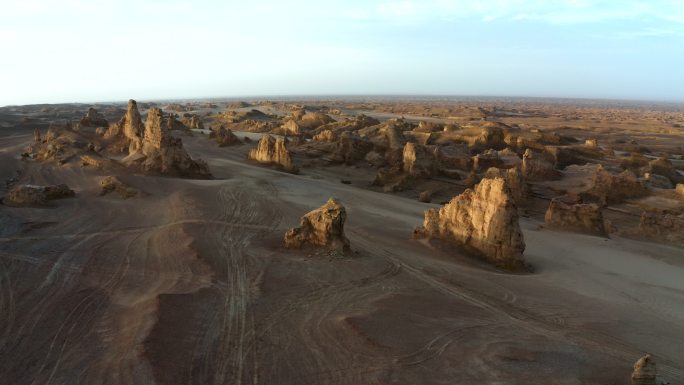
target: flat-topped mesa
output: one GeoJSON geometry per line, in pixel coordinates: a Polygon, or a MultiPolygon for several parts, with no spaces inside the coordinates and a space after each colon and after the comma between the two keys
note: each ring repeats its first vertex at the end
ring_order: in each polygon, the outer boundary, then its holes
{"type": "Polygon", "coordinates": [[[455,197],[448,203],[439,209],[426,210],[423,226],[416,228],[414,236],[418,237],[437,238],[458,243],[475,252],[491,263],[499,267],[514,271],[524,270],[526,265],[523,256],[525,245],[522,232],[518,222],[518,211],[505,180],[501,178],[484,179],[476,186],[474,190],[470,189],[455,197]]]}
{"type": "Polygon", "coordinates": [[[348,251],[350,247],[349,241],[344,234],[344,224],[346,220],[346,211],[344,207],[334,199],[330,198],[323,206],[306,214],[301,218],[299,227],[289,229],[284,236],[284,243],[287,248],[301,248],[305,246],[311,246],[324,248],[337,251],[348,251]]]}
{"type": "Polygon", "coordinates": [[[655,363],[653,359],[650,354],[647,354],[642,357],[635,363],[633,368],[633,372],[631,376],[631,385],[656,385],[657,368],[655,363]]]}
{"type": "Polygon", "coordinates": [[[269,164],[277,166],[281,170],[292,173],[298,173],[298,167],[294,164],[286,147],[284,138],[280,137],[275,139],[270,135],[263,135],[258,143],[256,148],[250,150],[248,154],[248,159],[251,159],[263,164],[269,164]]]}
{"type": "Polygon", "coordinates": [[[607,236],[609,228],[604,219],[602,212],[601,207],[595,204],[568,204],[554,198],[551,202],[545,214],[545,225],[549,228],[602,236],[607,236]]]}
{"type": "Polygon", "coordinates": [[[109,123],[96,109],[91,107],[88,110],[84,117],[80,121],[80,125],[88,127],[108,127],[109,123]]]}

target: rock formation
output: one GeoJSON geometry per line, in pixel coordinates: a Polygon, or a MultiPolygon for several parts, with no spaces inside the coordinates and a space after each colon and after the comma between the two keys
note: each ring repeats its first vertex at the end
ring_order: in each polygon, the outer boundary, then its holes
{"type": "Polygon", "coordinates": [[[567,204],[554,198],[551,202],[545,214],[545,221],[546,227],[554,229],[572,231],[595,235],[606,236],[609,230],[604,220],[600,206],[593,204],[567,204]]]}
{"type": "Polygon", "coordinates": [[[486,126],[482,128],[480,135],[476,138],[474,142],[474,146],[484,149],[489,149],[500,150],[506,147],[506,144],[504,140],[505,136],[503,131],[501,127],[495,124],[491,124],[486,126]]]}
{"type": "Polygon", "coordinates": [[[349,242],[344,233],[344,224],[346,220],[346,209],[334,199],[330,198],[323,206],[308,213],[301,218],[300,226],[287,231],[284,237],[285,246],[289,248],[300,248],[304,246],[309,246],[322,247],[330,250],[343,251],[348,251],[350,247],[349,242]]]}
{"type": "Polygon", "coordinates": [[[523,155],[522,166],[522,173],[527,180],[533,181],[550,180],[559,179],[562,175],[559,171],[555,169],[553,163],[546,159],[542,153],[535,152],[528,148],[523,155]]]}
{"type": "Polygon", "coordinates": [[[439,157],[435,155],[435,151],[430,151],[427,147],[417,144],[408,142],[404,145],[403,154],[403,170],[411,176],[420,177],[432,177],[438,170],[437,160],[439,157]]]}
{"type": "Polygon", "coordinates": [[[628,170],[623,171],[621,174],[613,174],[607,171],[599,164],[596,170],[593,180],[593,186],[583,194],[587,197],[596,199],[600,204],[613,204],[622,202],[626,199],[637,198],[647,195],[648,191],[644,185],[638,180],[635,174],[628,170]]]}
{"type": "Polygon", "coordinates": [[[133,197],[139,194],[138,190],[131,187],[122,182],[118,177],[114,176],[108,176],[101,179],[99,185],[100,183],[101,190],[100,195],[105,195],[111,192],[117,192],[121,197],[125,199],[133,197]]]}
{"type": "Polygon", "coordinates": [[[440,209],[431,209],[426,211],[423,226],[417,228],[414,233],[416,237],[439,238],[458,243],[476,252],[488,261],[500,267],[512,270],[522,270],[525,266],[523,255],[525,247],[523,236],[518,221],[518,211],[505,180],[501,178],[483,179],[473,190],[469,189],[454,198],[440,209]]]}
{"type": "Polygon", "coordinates": [[[181,140],[173,137],[166,128],[162,126],[164,118],[162,111],[155,107],[151,107],[145,125],[143,138],[140,147],[140,151],[131,152],[124,162],[133,163],[139,163],[145,171],[152,172],[158,172],[162,174],[201,178],[206,178],[211,176],[206,163],[202,161],[196,161],[192,159],[183,147],[181,140]]]}
{"type": "Polygon", "coordinates": [[[661,158],[650,161],[647,167],[647,172],[652,175],[654,174],[662,176],[668,179],[673,184],[680,183],[684,182],[684,179],[673,166],[673,165],[669,159],[665,157],[661,157],[661,158]]]}
{"type": "Polygon", "coordinates": [[[500,178],[504,179],[517,206],[522,205],[528,197],[530,193],[529,188],[520,170],[516,168],[505,169],[495,168],[494,167],[488,169],[483,177],[489,179],[500,178]]]}
{"type": "Polygon", "coordinates": [[[181,119],[180,122],[185,126],[188,128],[193,129],[204,129],[204,127],[203,123],[201,119],[198,115],[195,114],[185,113],[181,119]]]}
{"type": "Polygon", "coordinates": [[[13,188],[5,198],[3,202],[19,206],[39,206],[47,204],[51,200],[61,199],[75,196],[74,191],[64,184],[60,184],[58,185],[43,186],[31,185],[20,185],[13,188]]]}
{"type": "Polygon", "coordinates": [[[139,150],[141,145],[141,141],[144,131],[144,125],[135,100],[129,100],[126,114],[121,118],[119,122],[111,126],[105,135],[105,138],[120,138],[126,140],[128,143],[128,150],[130,154],[139,150]]]}
{"type": "Polygon", "coordinates": [[[88,127],[108,127],[109,123],[97,110],[91,107],[88,110],[84,117],[80,121],[80,125],[88,127]]]}
{"type": "Polygon", "coordinates": [[[678,244],[684,244],[684,215],[677,215],[664,211],[645,211],[641,214],[639,229],[639,236],[656,241],[663,241],[678,244]]]}
{"type": "Polygon", "coordinates": [[[218,143],[220,147],[230,146],[234,145],[243,144],[240,140],[230,129],[226,129],[222,124],[218,129],[215,130],[210,133],[210,138],[214,139],[218,143]]]}
{"type": "Polygon", "coordinates": [[[40,130],[36,128],[34,131],[34,141],[37,142],[41,142],[41,137],[40,130]]]}
{"type": "Polygon", "coordinates": [[[684,198],[684,184],[677,184],[676,188],[676,192],[680,197],[684,198]]]}
{"type": "Polygon", "coordinates": [[[673,189],[674,186],[670,179],[664,176],[657,174],[646,172],[644,175],[644,181],[647,186],[652,188],[667,189],[673,189]]]}
{"type": "Polygon", "coordinates": [[[634,368],[633,372],[631,376],[631,385],[656,385],[656,380],[657,370],[656,365],[653,359],[650,354],[646,354],[646,355],[642,357],[634,364],[634,368]]]}
{"type": "Polygon", "coordinates": [[[294,164],[286,147],[284,139],[280,137],[275,139],[270,135],[263,135],[257,145],[257,147],[249,151],[248,158],[264,164],[270,164],[275,165],[279,168],[287,172],[294,173],[298,173],[298,167],[294,164]]]}

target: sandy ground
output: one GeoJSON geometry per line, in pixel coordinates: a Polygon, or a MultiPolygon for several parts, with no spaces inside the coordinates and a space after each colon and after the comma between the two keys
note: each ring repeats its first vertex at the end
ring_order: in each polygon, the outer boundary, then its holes
{"type": "Polygon", "coordinates": [[[435,206],[342,183],[324,171],[308,170],[294,176],[249,163],[243,158],[250,145],[220,149],[202,135],[182,138],[191,154],[207,160],[216,179],[204,181],[130,175],[121,178],[148,195],[126,200],[113,196],[99,196],[97,171],[19,161],[18,154],[31,139],[31,132],[3,130],[0,139],[0,175],[3,180],[18,174],[22,183],[66,183],[76,190],[78,197],[55,202],[48,208],[0,208],[0,384],[612,384],[627,384],[633,362],[647,351],[655,355],[662,380],[684,384],[684,249],[618,238],[609,239],[543,230],[537,220],[522,219],[528,258],[536,272],[517,276],[498,272],[460,254],[451,246],[410,240],[412,229],[422,221],[423,210],[435,206]],[[345,257],[282,249],[280,242],[283,232],[297,223],[300,215],[336,196],[348,209],[347,233],[355,252],[345,257]]]}

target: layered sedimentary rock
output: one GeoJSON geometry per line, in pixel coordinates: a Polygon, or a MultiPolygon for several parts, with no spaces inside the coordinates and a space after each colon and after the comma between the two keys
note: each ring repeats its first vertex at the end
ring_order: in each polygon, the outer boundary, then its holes
{"type": "Polygon", "coordinates": [[[639,236],[641,236],[656,241],[664,241],[677,244],[684,244],[684,215],[677,215],[664,211],[646,211],[641,214],[639,229],[639,236]]]}
{"type": "Polygon", "coordinates": [[[7,195],[4,199],[4,202],[12,205],[23,206],[38,206],[47,204],[51,200],[61,199],[75,196],[74,191],[64,184],[60,184],[58,185],[43,186],[31,185],[22,185],[14,187],[7,195]]]}
{"type": "MultiPolygon", "coordinates": [[[[193,160],[185,150],[180,139],[173,137],[163,125],[164,117],[160,109],[154,107],[149,110],[143,133],[138,150],[131,144],[129,156],[122,161],[126,164],[139,164],[145,171],[171,175],[199,178],[206,178],[211,176],[206,163],[200,160],[193,160]]],[[[131,127],[132,130],[137,128],[131,127]]]]}
{"type": "Polygon", "coordinates": [[[628,170],[623,171],[621,174],[613,174],[607,171],[599,164],[596,170],[593,180],[593,185],[589,190],[584,193],[585,196],[596,199],[602,204],[610,204],[619,203],[627,199],[642,197],[648,194],[648,190],[637,178],[635,174],[628,170]]]}
{"type": "Polygon", "coordinates": [[[473,190],[469,189],[454,198],[440,209],[431,209],[426,211],[423,226],[416,228],[415,237],[439,238],[444,240],[453,241],[475,251],[485,259],[500,267],[512,270],[521,270],[526,266],[523,257],[525,245],[522,233],[518,221],[518,211],[505,180],[501,178],[483,179],[473,190]]]}
{"type": "Polygon", "coordinates": [[[553,163],[548,160],[542,153],[535,152],[528,148],[523,155],[522,162],[522,172],[525,178],[532,181],[549,180],[559,179],[561,177],[561,173],[555,169],[553,163]]]}
{"type": "Polygon", "coordinates": [[[646,354],[646,355],[640,358],[634,365],[633,372],[631,376],[631,385],[656,385],[657,368],[655,362],[650,354],[646,354]]]}
{"type": "Polygon", "coordinates": [[[300,248],[306,246],[311,246],[325,248],[330,250],[345,251],[349,250],[349,242],[344,233],[344,226],[346,219],[346,211],[344,207],[334,199],[330,198],[323,206],[308,213],[301,218],[299,227],[293,228],[287,231],[284,237],[285,246],[289,248],[300,248]]]}
{"type": "Polygon", "coordinates": [[[109,123],[97,110],[91,107],[88,110],[86,114],[80,121],[80,125],[88,127],[108,127],[109,123]]]}
{"type": "Polygon", "coordinates": [[[438,168],[437,162],[439,157],[435,155],[435,150],[431,150],[425,146],[409,142],[404,145],[403,154],[403,171],[410,175],[417,177],[431,177],[437,172],[438,168]]]}
{"type": "Polygon", "coordinates": [[[607,226],[604,220],[601,208],[595,204],[567,204],[559,200],[554,199],[551,202],[545,214],[545,223],[548,228],[571,231],[595,235],[605,236],[608,232],[607,226]]]}
{"type": "Polygon", "coordinates": [[[127,185],[123,182],[116,176],[108,176],[101,179],[99,185],[100,183],[101,190],[100,195],[105,195],[114,192],[118,193],[121,197],[125,199],[133,197],[139,194],[138,190],[127,185]]]}
{"type": "Polygon", "coordinates": [[[514,200],[518,206],[524,203],[529,195],[529,188],[520,170],[516,168],[505,169],[495,168],[493,167],[488,169],[484,176],[484,178],[490,179],[501,178],[505,180],[508,187],[514,200]]]}
{"type": "Polygon", "coordinates": [[[298,168],[292,161],[290,154],[285,145],[285,142],[283,138],[274,139],[271,135],[263,135],[257,145],[257,147],[249,151],[248,158],[264,164],[269,164],[274,165],[283,170],[289,172],[294,173],[298,173],[298,168]]]}

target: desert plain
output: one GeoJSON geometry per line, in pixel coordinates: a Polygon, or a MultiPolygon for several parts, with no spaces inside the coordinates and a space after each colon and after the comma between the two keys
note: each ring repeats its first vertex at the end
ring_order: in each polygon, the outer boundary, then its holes
{"type": "Polygon", "coordinates": [[[684,384],[684,106],[675,104],[585,100],[478,98],[343,97],[259,100],[189,100],[10,106],[0,108],[0,282],[0,384],[630,384],[634,362],[649,353],[657,366],[657,383],[684,384]],[[300,224],[301,217],[331,199],[345,210],[332,221],[335,234],[306,238],[318,223],[300,224]],[[303,244],[290,248],[285,233],[301,224],[303,244]],[[424,212],[433,209],[435,231],[424,212]],[[460,238],[451,234],[470,226],[469,232],[460,238]],[[459,215],[447,217],[446,205],[459,215]]]}

